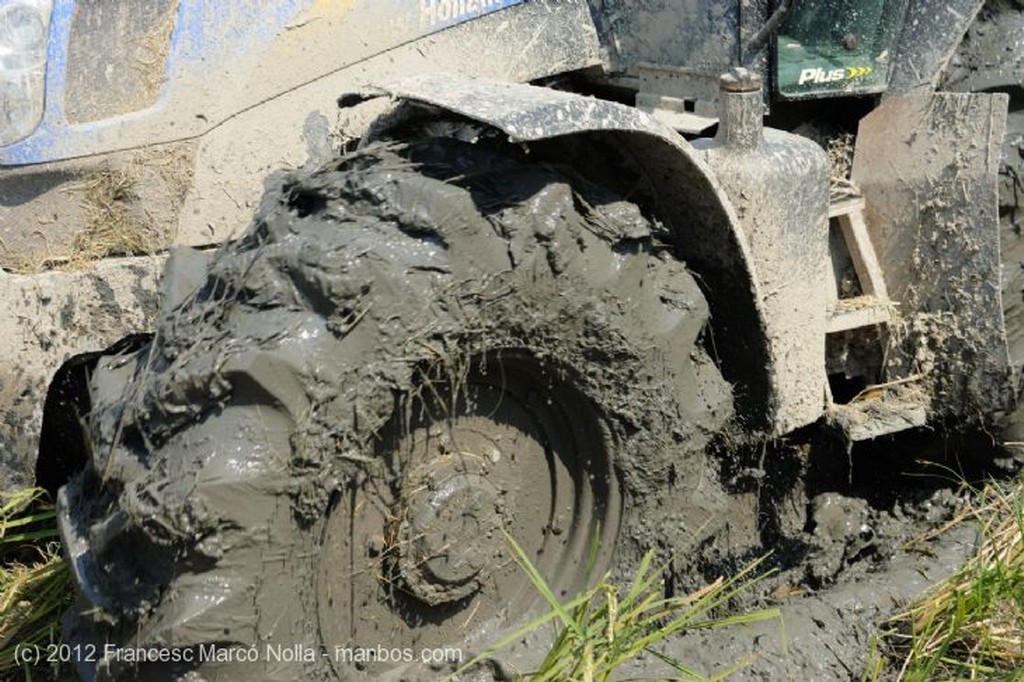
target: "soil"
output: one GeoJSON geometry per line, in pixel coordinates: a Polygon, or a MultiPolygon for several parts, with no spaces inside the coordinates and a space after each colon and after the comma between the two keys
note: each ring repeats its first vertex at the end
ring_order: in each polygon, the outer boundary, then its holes
{"type": "MultiPolygon", "coordinates": [[[[917,451],[930,441],[934,444],[940,439],[920,433],[874,444],[869,452],[851,452],[853,467],[870,467],[878,477],[871,486],[866,479],[850,485],[829,476],[826,487],[841,489],[802,495],[807,504],[789,519],[790,527],[764,546],[777,571],[737,604],[738,613],[776,606],[781,612],[780,619],[713,630],[698,630],[665,645],[662,651],[709,676],[735,666],[739,667],[729,680],[862,680],[873,651],[892,653],[878,637],[891,626],[887,623],[913,600],[961,566],[975,551],[978,530],[968,524],[928,537],[963,508],[968,494],[935,470],[918,473],[931,483],[913,483],[915,464],[895,453],[917,451]],[[879,447],[885,451],[884,460],[877,460],[879,447]]],[[[654,660],[639,661],[634,671],[656,676],[670,673],[654,660]]],[[[724,577],[736,572],[733,566],[718,573],[724,577]]],[[[888,680],[892,669],[881,676],[888,680]]]]}

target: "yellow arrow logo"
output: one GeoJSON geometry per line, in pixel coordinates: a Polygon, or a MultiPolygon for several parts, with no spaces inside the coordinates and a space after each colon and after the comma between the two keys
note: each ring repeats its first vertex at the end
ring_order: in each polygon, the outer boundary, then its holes
{"type": "Polygon", "coordinates": [[[874,67],[867,66],[862,67],[847,67],[847,79],[850,79],[868,76],[872,73],[874,67]]]}

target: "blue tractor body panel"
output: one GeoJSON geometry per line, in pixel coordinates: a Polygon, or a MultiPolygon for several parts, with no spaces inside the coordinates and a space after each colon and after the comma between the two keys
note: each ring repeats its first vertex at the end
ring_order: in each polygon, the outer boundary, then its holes
{"type": "Polygon", "coordinates": [[[29,137],[0,148],[0,165],[34,164],[195,137],[235,114],[298,86],[395,47],[442,30],[524,2],[520,0],[353,0],[342,1],[296,0],[268,3],[245,0],[201,0],[167,3],[169,30],[161,31],[160,16],[142,27],[157,29],[148,34],[118,35],[123,26],[140,26],[132,17],[146,11],[146,2],[111,2],[103,6],[84,0],[55,0],[51,16],[45,82],[45,107],[41,122],[29,137]],[[69,111],[69,96],[88,93],[102,100],[107,83],[132,76],[136,68],[156,69],[159,79],[151,102],[142,108],[92,120],[78,120],[69,111]],[[85,78],[97,76],[73,94],[68,74],[76,70],[85,78]],[[150,56],[117,58],[115,52],[148,49],[150,56]],[[100,23],[79,20],[78,13],[103,11],[100,23]],[[287,61],[308,52],[301,69],[287,61]],[[88,60],[72,59],[75,41],[88,60]],[[162,64],[142,63],[151,58],[162,64]],[[109,73],[119,68],[126,73],[109,73]]]}

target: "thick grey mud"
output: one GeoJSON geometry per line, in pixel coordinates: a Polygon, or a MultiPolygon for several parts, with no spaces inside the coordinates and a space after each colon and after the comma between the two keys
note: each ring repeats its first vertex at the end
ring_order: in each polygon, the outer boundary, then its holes
{"type": "MultiPolygon", "coordinates": [[[[702,548],[704,580],[733,575],[750,560],[767,554],[766,564],[776,570],[731,606],[738,614],[766,607],[779,608],[780,619],[722,629],[694,631],[666,643],[661,650],[710,676],[736,666],[730,680],[863,680],[872,650],[888,651],[879,638],[891,618],[959,567],[976,551],[978,529],[963,525],[944,532],[933,532],[963,510],[969,496],[952,473],[971,460],[976,464],[962,474],[975,481],[993,471],[980,464],[992,456],[991,438],[984,433],[965,438],[934,432],[918,431],[880,438],[847,450],[822,432],[805,434],[804,445],[782,443],[733,454],[733,463],[722,467],[728,489],[734,496],[752,495],[762,544],[745,548],[724,534],[702,548]]],[[[628,673],[658,677],[672,673],[650,657],[639,659],[628,673]]]]}
{"type": "MultiPolygon", "coordinates": [[[[468,655],[544,609],[510,552],[501,530],[521,543],[563,596],[583,585],[592,540],[601,542],[594,571],[627,576],[650,547],[685,558],[722,529],[728,504],[715,460],[703,456],[704,447],[731,415],[731,391],[699,342],[709,314],[697,283],[663,243],[659,226],[619,195],[557,165],[529,162],[522,149],[486,137],[474,144],[445,137],[411,143],[378,143],[316,169],[273,178],[251,230],[211,258],[185,250],[174,255],[165,276],[166,300],[154,338],[140,350],[100,358],[92,375],[86,440],[89,463],[61,494],[61,523],[81,597],[66,619],[71,643],[113,644],[113,651],[162,646],[178,652],[177,661],[141,664],[112,656],[80,666],[84,676],[105,679],[176,679],[196,669],[221,679],[438,678],[450,665],[356,665],[330,653],[382,643],[414,650],[455,645],[468,655]],[[308,661],[240,663],[229,653],[271,645],[327,653],[308,661]]],[[[487,667],[499,677],[542,656],[542,642],[525,640],[487,667]]]]}

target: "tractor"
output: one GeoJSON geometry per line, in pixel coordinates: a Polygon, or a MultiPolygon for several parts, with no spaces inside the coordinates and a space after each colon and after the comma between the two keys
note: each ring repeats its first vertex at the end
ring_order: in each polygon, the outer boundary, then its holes
{"type": "MultiPolygon", "coordinates": [[[[672,556],[681,585],[724,530],[758,544],[757,518],[723,481],[732,453],[823,431],[845,447],[928,425],[1012,422],[1024,352],[1019,198],[1024,157],[1024,7],[1017,0],[306,0],[260,3],[243,0],[0,0],[0,316],[6,336],[0,372],[5,465],[24,473],[37,452],[35,477],[57,496],[61,534],[79,597],[64,622],[83,679],[435,679],[451,670],[407,655],[359,664],[323,654],[387,641],[400,650],[481,649],[546,608],[510,554],[505,535],[518,541],[557,595],[572,595],[593,575],[628,576],[652,547],[672,556]],[[270,647],[296,652],[288,661],[246,653],[270,647]]],[[[488,662],[494,678],[538,661],[547,632],[534,632],[488,662]]],[[[756,477],[773,466],[770,455],[745,475],[756,477]]]]}

